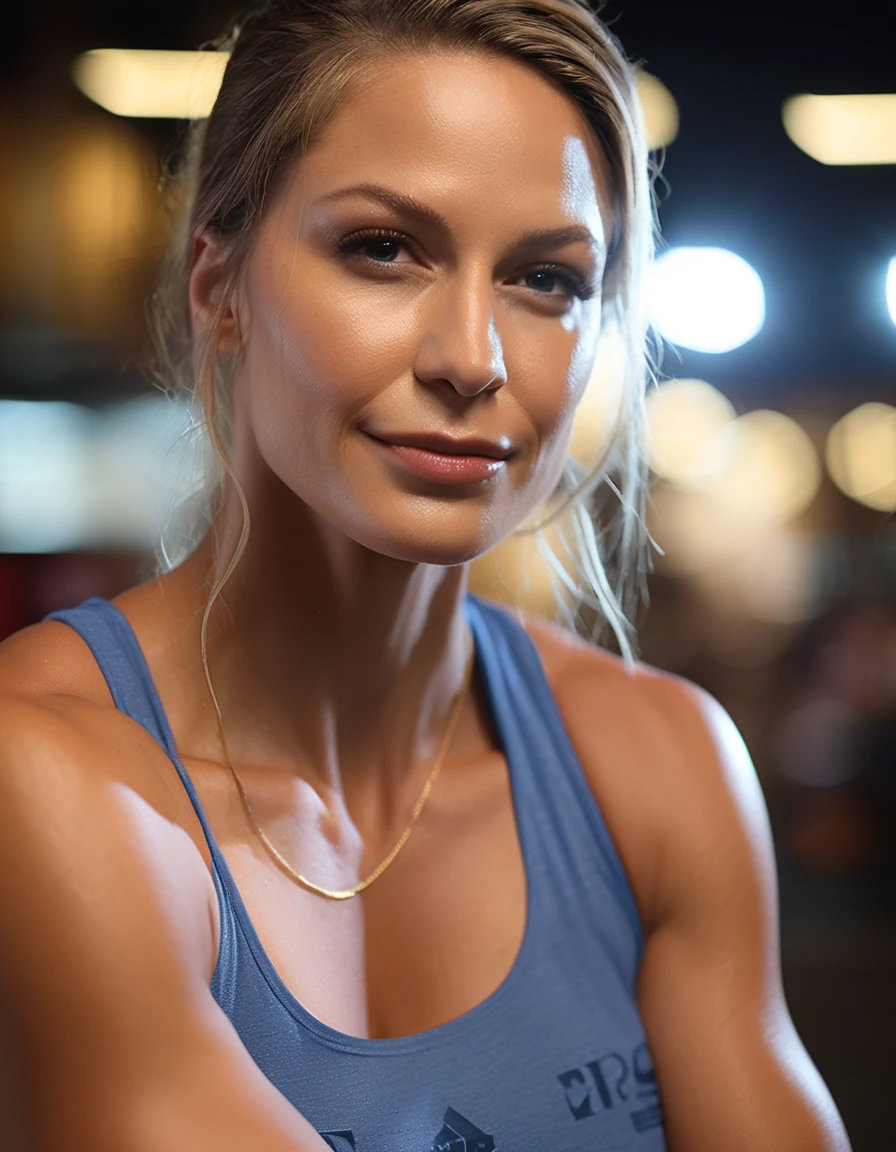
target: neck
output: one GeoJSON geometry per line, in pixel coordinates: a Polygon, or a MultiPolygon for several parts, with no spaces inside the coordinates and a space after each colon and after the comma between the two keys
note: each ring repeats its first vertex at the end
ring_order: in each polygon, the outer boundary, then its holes
{"type": "MultiPolygon", "coordinates": [[[[339,533],[292,494],[281,490],[277,499],[250,500],[251,530],[242,558],[208,614],[207,661],[224,728],[228,755],[242,777],[257,768],[303,779],[319,793],[339,793],[351,811],[376,823],[390,821],[392,807],[406,805],[405,781],[413,774],[412,791],[436,755],[454,699],[462,684],[471,639],[461,611],[469,573],[466,565],[449,567],[403,561],[376,553],[339,533]]],[[[177,706],[182,710],[181,726],[201,756],[219,760],[222,752],[216,717],[201,664],[200,631],[208,597],[236,551],[241,522],[239,503],[231,497],[194,555],[159,583],[170,613],[177,610],[179,623],[173,625],[178,661],[191,687],[177,706]]],[[[452,745],[464,741],[463,716],[452,745]]]]}

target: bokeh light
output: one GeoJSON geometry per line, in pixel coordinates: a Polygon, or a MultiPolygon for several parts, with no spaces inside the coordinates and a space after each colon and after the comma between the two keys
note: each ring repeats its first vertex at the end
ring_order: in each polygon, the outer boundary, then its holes
{"type": "Polygon", "coordinates": [[[649,439],[647,447],[652,471],[662,479],[683,489],[700,490],[719,478],[731,460],[735,447],[735,410],[731,402],[709,383],[694,379],[681,379],[663,383],[649,393],[647,400],[648,433],[649,439]]]}
{"type": "MultiPolygon", "coordinates": [[[[184,51],[101,48],[82,53],[72,64],[72,76],[80,90],[90,99],[113,114],[125,117],[191,119],[208,117],[215,101],[230,53],[223,51],[184,51]]],[[[637,74],[637,91],[644,118],[648,147],[653,150],[668,146],[676,137],[679,129],[679,110],[671,92],[656,76],[642,70],[637,74]]]]}
{"type": "Polygon", "coordinates": [[[80,547],[90,527],[92,511],[85,489],[85,479],[91,463],[90,443],[91,411],[69,402],[32,403],[27,401],[1,400],[0,405],[0,545],[3,551],[50,552],[80,547]]]}
{"type": "Polygon", "coordinates": [[[792,519],[806,509],[815,498],[821,483],[821,466],[811,439],[796,421],[782,413],[766,409],[758,409],[739,417],[736,422],[737,436],[735,451],[728,467],[713,489],[714,498],[737,520],[771,523],[792,519]]]}
{"type": "Polygon", "coordinates": [[[626,350],[617,325],[608,322],[601,332],[589,381],[577,408],[570,446],[570,455],[589,470],[597,466],[605,455],[618,422],[624,387],[626,350]]]}
{"type": "Polygon", "coordinates": [[[836,422],[828,434],[825,451],[826,463],[833,481],[847,496],[869,507],[884,511],[896,511],[896,408],[881,402],[871,402],[860,405],[836,422]]]}
{"type": "Polygon", "coordinates": [[[98,547],[150,549],[179,498],[193,489],[198,481],[200,458],[188,435],[189,421],[186,405],[160,395],[148,395],[96,409],[68,402],[0,401],[0,551],[46,553],[98,547]]]}
{"type": "Polygon", "coordinates": [[[755,269],[738,255],[725,249],[712,247],[682,247],[669,250],[656,260],[648,285],[651,318],[662,336],[674,344],[701,352],[722,353],[732,350],[752,339],[762,328],[765,318],[765,296],[762,281],[755,269]]]}
{"type": "Polygon", "coordinates": [[[648,146],[650,150],[664,148],[674,141],[678,133],[679,125],[679,112],[676,102],[668,88],[656,76],[640,70],[637,77],[637,91],[645,123],[648,146]]]}
{"type": "Polygon", "coordinates": [[[790,139],[802,150],[820,163],[832,165],[896,164],[896,94],[864,94],[822,95],[800,94],[785,101],[782,111],[783,124],[790,139]]]}
{"type": "Polygon", "coordinates": [[[83,93],[106,110],[121,116],[189,119],[206,117],[213,106],[230,53],[168,51],[104,48],[85,52],[74,61],[72,68],[73,78],[83,93]]]}
{"type": "Polygon", "coordinates": [[[729,456],[726,466],[698,491],[666,482],[654,487],[650,530],[664,554],[659,561],[660,571],[694,580],[708,599],[733,619],[743,616],[781,626],[804,619],[813,609],[815,598],[811,556],[806,535],[794,522],[813,500],[820,486],[821,466],[809,436],[793,419],[779,412],[756,409],[722,426],[729,456]]]}
{"type": "MultiPolygon", "coordinates": [[[[568,545],[569,523],[560,523],[545,527],[540,533],[513,534],[470,564],[469,587],[476,594],[515,604],[520,608],[551,619],[563,619],[562,605],[571,606],[572,598],[568,593],[567,582],[574,578],[575,563],[568,545]]],[[[528,525],[532,526],[545,516],[543,512],[529,518],[528,525]]]]}

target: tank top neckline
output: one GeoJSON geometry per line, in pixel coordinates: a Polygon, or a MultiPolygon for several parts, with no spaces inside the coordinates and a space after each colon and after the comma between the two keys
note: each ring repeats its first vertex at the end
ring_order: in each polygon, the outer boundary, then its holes
{"type": "MultiPolygon", "coordinates": [[[[541,883],[543,870],[537,866],[537,839],[535,826],[527,817],[526,793],[532,794],[527,777],[531,769],[524,744],[512,727],[509,704],[499,689],[509,670],[502,669],[485,614],[506,611],[502,606],[485,604],[476,594],[467,591],[462,609],[472,631],[476,679],[482,684],[486,702],[508,770],[516,830],[525,877],[526,905],[524,935],[511,966],[499,985],[481,1001],[458,1016],[429,1029],[403,1036],[380,1038],[359,1037],[340,1031],[314,1016],[291,991],[274,966],[259,937],[227,861],[210,826],[193,781],[181,761],[170,725],[138,639],[125,614],[107,599],[95,596],[84,604],[97,603],[117,617],[120,635],[126,640],[141,677],[150,707],[160,729],[161,743],[177,771],[203,829],[213,863],[213,876],[218,900],[220,929],[218,952],[211,986],[225,977],[222,968],[230,949],[225,948],[225,934],[232,921],[228,913],[231,908],[238,926],[268,987],[286,1011],[315,1039],[329,1047],[359,1055],[398,1055],[443,1045],[485,1025],[511,998],[532,967],[539,945],[542,907],[541,883]]],[[[547,691],[553,696],[537,649],[519,625],[547,691]]]]}

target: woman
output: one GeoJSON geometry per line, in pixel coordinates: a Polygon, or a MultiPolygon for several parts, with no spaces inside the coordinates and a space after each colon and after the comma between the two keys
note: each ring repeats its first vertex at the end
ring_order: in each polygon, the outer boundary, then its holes
{"type": "Polygon", "coordinates": [[[167,347],[175,360],[178,316],[190,318],[193,378],[220,464],[203,539],[182,561],[111,602],[95,599],[14,636],[2,647],[2,985],[22,1093],[21,1123],[27,1149],[426,1152],[432,1149],[840,1152],[849,1145],[831,1100],[794,1032],[780,991],[772,849],[759,785],[732,723],[702,691],[467,593],[468,566],[559,495],[573,500],[590,594],[626,651],[625,582],[638,581],[643,468],[636,452],[644,366],[641,285],[653,220],[632,72],[611,37],[580,0],[311,0],[264,8],[243,23],[198,155],[181,309],[171,310],[167,347]],[[573,417],[593,362],[603,309],[628,339],[630,378],[611,460],[622,513],[589,538],[583,501],[604,473],[577,479],[566,459],[573,417]]]}

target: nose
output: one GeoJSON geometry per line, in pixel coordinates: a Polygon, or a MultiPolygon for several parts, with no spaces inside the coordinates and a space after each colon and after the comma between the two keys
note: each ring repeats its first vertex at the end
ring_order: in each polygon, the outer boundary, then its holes
{"type": "Polygon", "coordinates": [[[495,390],[506,383],[506,370],[501,342],[495,323],[493,288],[491,282],[474,282],[472,277],[459,278],[443,284],[440,291],[433,296],[424,324],[424,332],[415,361],[415,372],[418,379],[427,384],[446,382],[460,395],[472,397],[488,389],[495,390]]]}

